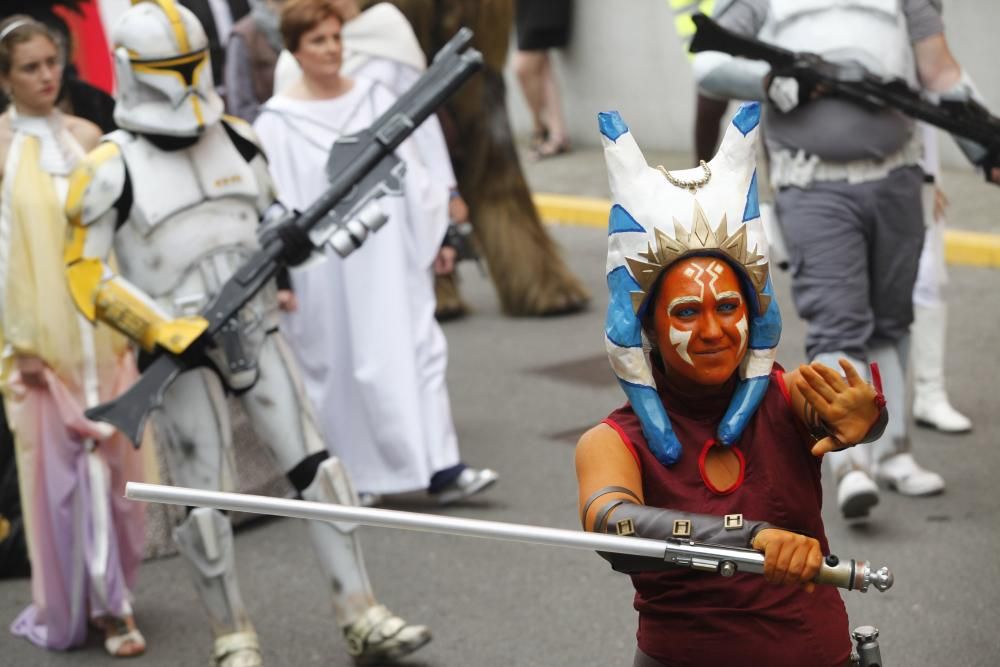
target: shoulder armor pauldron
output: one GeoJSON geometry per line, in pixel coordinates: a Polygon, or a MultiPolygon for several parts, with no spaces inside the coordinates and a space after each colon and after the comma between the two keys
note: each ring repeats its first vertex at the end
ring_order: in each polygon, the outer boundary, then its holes
{"type": "MultiPolygon", "coordinates": [[[[113,208],[121,208],[127,198],[129,187],[126,166],[117,142],[106,140],[93,150],[77,165],[71,176],[66,208],[67,217],[76,224],[85,226],[92,223],[113,208]]],[[[119,210],[119,220],[128,215],[126,211],[119,210]]]]}

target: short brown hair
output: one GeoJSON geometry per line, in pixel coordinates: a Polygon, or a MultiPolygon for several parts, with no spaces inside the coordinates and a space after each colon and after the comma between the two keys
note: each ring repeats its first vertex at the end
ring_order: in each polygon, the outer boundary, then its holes
{"type": "Polygon", "coordinates": [[[0,21],[0,33],[3,37],[0,41],[0,73],[8,75],[11,71],[14,48],[18,45],[26,42],[39,35],[48,38],[61,54],[61,43],[57,36],[43,23],[38,21],[27,15],[17,14],[0,21]]]}
{"type": "Polygon", "coordinates": [[[287,0],[282,6],[280,14],[280,30],[284,43],[285,48],[292,52],[297,51],[303,34],[311,30],[324,21],[331,17],[336,17],[343,25],[344,19],[341,13],[330,0],[287,0]]]}

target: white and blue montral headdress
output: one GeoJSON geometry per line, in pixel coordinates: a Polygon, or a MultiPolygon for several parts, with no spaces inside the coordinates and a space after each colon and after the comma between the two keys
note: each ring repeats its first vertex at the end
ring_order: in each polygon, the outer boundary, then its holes
{"type": "Polygon", "coordinates": [[[607,280],[610,296],[605,328],[607,351],[614,371],[640,421],[651,451],[662,464],[671,465],[681,457],[681,447],[655,387],[649,362],[643,349],[641,321],[657,281],[666,268],[681,258],[697,255],[717,256],[737,270],[749,299],[749,348],[740,368],[741,381],[719,427],[718,440],[724,445],[733,445],[765,396],[781,330],[781,320],[770,279],[767,244],[759,210],[755,164],[760,108],[757,103],[742,104],[728,128],[718,153],[707,165],[675,172],[650,167],[618,112],[602,112],[598,117],[613,200],[608,229],[607,280]]]}

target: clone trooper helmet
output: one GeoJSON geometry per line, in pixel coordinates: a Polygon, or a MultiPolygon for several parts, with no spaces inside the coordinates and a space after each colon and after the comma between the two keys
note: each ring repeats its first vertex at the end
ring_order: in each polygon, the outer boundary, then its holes
{"type": "Polygon", "coordinates": [[[731,265],[742,281],[749,303],[749,346],[740,366],[740,381],[716,435],[724,447],[736,443],[767,390],[781,330],[781,320],[771,284],[767,243],[758,205],[755,151],[761,110],[757,103],[743,104],[732,120],[717,155],[702,167],[674,172],[649,167],[627,125],[616,111],[598,114],[613,201],[608,230],[607,282],[611,296],[605,324],[606,346],[613,370],[639,419],[651,451],[667,467],[680,459],[682,449],[660,399],[642,343],[642,323],[659,279],[670,265],[689,256],[714,256],[731,265]]]}
{"type": "Polygon", "coordinates": [[[197,136],[222,117],[224,103],[214,89],[208,48],[209,43],[203,28],[193,13],[171,0],[133,0],[133,5],[121,18],[112,32],[114,66],[117,80],[117,92],[114,118],[119,127],[139,133],[186,137],[197,136]]]}

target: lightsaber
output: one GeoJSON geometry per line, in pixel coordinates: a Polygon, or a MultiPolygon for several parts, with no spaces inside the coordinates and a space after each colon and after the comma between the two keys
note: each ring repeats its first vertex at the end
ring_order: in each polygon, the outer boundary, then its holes
{"type": "MultiPolygon", "coordinates": [[[[581,531],[375,508],[368,508],[247,494],[200,490],[173,486],[127,482],[125,496],[133,500],[334,522],[341,522],[400,529],[617,553],[659,559],[678,566],[730,576],[739,572],[764,573],[764,555],[759,551],[672,538],[665,540],[599,534],[581,531]]],[[[838,558],[831,554],[824,561],[814,582],[865,592],[872,586],[883,592],[892,586],[894,577],[886,566],[875,570],[868,561],[838,558]]]]}

